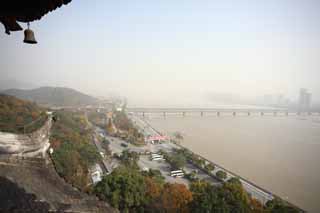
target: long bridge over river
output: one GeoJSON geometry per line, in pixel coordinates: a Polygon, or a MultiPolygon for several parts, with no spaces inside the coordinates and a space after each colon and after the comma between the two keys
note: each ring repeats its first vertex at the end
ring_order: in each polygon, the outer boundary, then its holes
{"type": "Polygon", "coordinates": [[[265,116],[263,115],[281,116],[298,115],[296,116],[304,115],[308,116],[315,115],[320,115],[320,111],[299,110],[295,109],[277,108],[145,108],[136,107],[132,108],[126,108],[126,112],[140,114],[144,116],[147,114],[162,114],[163,116],[175,114],[175,115],[179,114],[185,116],[192,114],[199,114],[200,116],[211,115],[221,116],[224,115],[230,115],[234,116],[241,115],[249,116],[254,115],[265,116]]]}

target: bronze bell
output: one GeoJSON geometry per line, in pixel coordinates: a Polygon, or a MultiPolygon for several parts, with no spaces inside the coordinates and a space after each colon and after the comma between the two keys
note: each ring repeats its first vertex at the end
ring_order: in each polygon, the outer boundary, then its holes
{"type": "Polygon", "coordinates": [[[32,44],[36,44],[37,42],[35,38],[34,33],[33,31],[29,29],[29,22],[28,25],[28,30],[27,28],[24,32],[24,43],[32,44]]]}

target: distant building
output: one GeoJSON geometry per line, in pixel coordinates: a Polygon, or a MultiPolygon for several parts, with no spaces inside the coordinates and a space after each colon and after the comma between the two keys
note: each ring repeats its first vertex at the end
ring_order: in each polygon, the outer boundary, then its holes
{"type": "Polygon", "coordinates": [[[308,92],[307,89],[303,88],[300,89],[299,98],[299,108],[303,110],[309,109],[311,104],[311,95],[312,97],[311,93],[308,92]]]}
{"type": "Polygon", "coordinates": [[[91,177],[91,181],[92,179],[93,184],[95,184],[102,180],[103,171],[102,170],[99,164],[96,164],[90,168],[89,170],[91,177]]]}

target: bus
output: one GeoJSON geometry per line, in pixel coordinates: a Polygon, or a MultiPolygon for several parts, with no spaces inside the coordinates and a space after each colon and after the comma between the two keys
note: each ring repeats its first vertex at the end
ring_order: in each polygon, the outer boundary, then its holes
{"type": "Polygon", "coordinates": [[[178,173],[178,174],[174,176],[176,177],[183,177],[184,175],[184,173],[178,173]]]}
{"type": "Polygon", "coordinates": [[[170,174],[171,177],[183,177],[184,176],[184,172],[181,170],[174,170],[176,171],[171,171],[170,174]]]}
{"type": "Polygon", "coordinates": [[[156,157],[152,158],[152,161],[156,161],[165,160],[161,157],[156,157]]]}
{"type": "Polygon", "coordinates": [[[184,172],[181,170],[175,170],[171,171],[171,174],[174,174],[184,172]]]}

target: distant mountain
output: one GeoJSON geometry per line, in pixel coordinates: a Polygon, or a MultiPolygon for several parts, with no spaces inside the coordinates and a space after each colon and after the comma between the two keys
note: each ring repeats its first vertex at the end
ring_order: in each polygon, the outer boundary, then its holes
{"type": "Polygon", "coordinates": [[[37,86],[33,84],[26,82],[18,80],[13,79],[3,78],[4,79],[0,79],[0,91],[4,90],[13,89],[11,88],[22,89],[33,89],[40,86],[37,86]]]}
{"type": "Polygon", "coordinates": [[[0,93],[14,96],[18,98],[35,102],[38,104],[46,106],[82,106],[94,104],[98,102],[98,99],[88,95],[82,93],[73,89],[61,87],[40,87],[40,88],[29,90],[13,89],[5,90],[0,93]]]}

